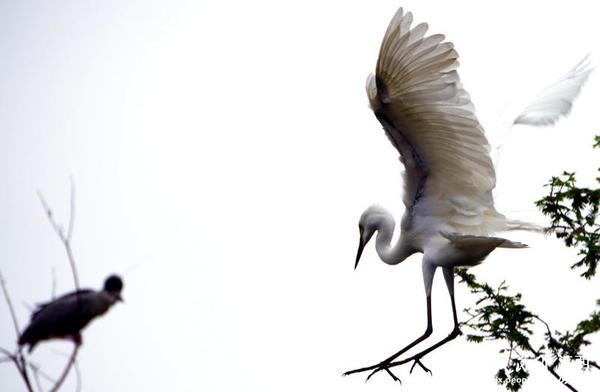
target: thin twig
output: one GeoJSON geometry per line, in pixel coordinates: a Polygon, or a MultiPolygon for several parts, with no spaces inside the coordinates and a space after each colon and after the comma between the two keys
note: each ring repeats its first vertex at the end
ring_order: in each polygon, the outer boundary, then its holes
{"type": "Polygon", "coordinates": [[[34,380],[36,384],[38,391],[39,392],[44,392],[41,386],[39,375],[39,368],[33,368],[32,366],[32,371],[34,376],[34,380]]]}
{"type": "Polygon", "coordinates": [[[18,366],[21,375],[25,383],[28,390],[28,392],[34,392],[28,373],[27,366],[28,363],[23,354],[20,346],[19,345],[19,350],[20,366],[18,366]]]}
{"type": "Polygon", "coordinates": [[[29,365],[31,369],[37,371],[39,375],[47,381],[53,383],[53,384],[57,382],[58,381],[47,373],[43,371],[39,365],[29,362],[29,365]]]}
{"type": "MultiPolygon", "coordinates": [[[[59,379],[55,381],[41,370],[39,366],[29,363],[22,352],[22,346],[19,345],[15,354],[5,349],[0,347],[0,352],[4,354],[7,358],[1,358],[0,363],[5,362],[13,362],[17,368],[26,385],[28,392],[34,392],[28,373],[28,368],[31,368],[36,385],[39,392],[43,392],[39,376],[41,375],[55,384],[49,392],[56,392],[63,384],[71,368],[74,366],[77,378],[77,391],[81,391],[81,377],[76,358],[81,342],[76,340],[73,351],[62,374],[59,379]]],[[[46,202],[41,192],[38,191],[38,195],[51,225],[59,237],[65,248],[71,268],[76,291],[79,292],[80,285],[75,261],[70,244],[73,232],[75,215],[75,190],[73,178],[70,178],[71,185],[69,225],[66,236],[62,227],[58,225],[54,219],[52,211],[46,202]]],[[[0,284],[13,321],[14,327],[17,337],[20,335],[20,329],[14,308],[7,289],[5,281],[0,271],[0,284]]],[[[56,281],[55,270],[52,268],[52,299],[55,299],[56,287],[56,281]]]]}
{"type": "Polygon", "coordinates": [[[21,353],[17,354],[13,354],[4,348],[0,348],[0,349],[7,357],[0,362],[9,362],[9,361],[13,363],[17,369],[25,384],[28,392],[34,392],[26,369],[27,364],[28,364],[21,353]]]}
{"type": "Polygon", "coordinates": [[[70,214],[67,235],[66,239],[70,242],[72,237],[73,230],[75,217],[75,186],[73,177],[72,175],[69,177],[70,181],[71,192],[70,195],[70,214]]]}
{"type": "MultiPolygon", "coordinates": [[[[81,373],[80,371],[79,364],[76,357],[75,357],[71,359],[73,361],[72,365],[75,372],[76,378],[76,386],[75,390],[76,392],[80,392],[81,391],[82,383],[81,373]]],[[[54,351],[55,353],[62,356],[67,357],[69,357],[69,355],[61,351],[55,350],[54,351]]],[[[53,384],[54,383],[58,382],[56,380],[52,380],[53,384]]]]}
{"type": "Polygon", "coordinates": [[[73,228],[74,222],[75,201],[74,200],[74,185],[71,181],[71,207],[68,232],[67,236],[65,236],[64,230],[58,225],[53,216],[52,212],[44,198],[42,193],[38,190],[38,196],[49,220],[53,228],[59,237],[65,248],[70,264],[73,276],[76,291],[79,291],[80,287],[76,265],[70,244],[70,240],[73,228]]]}
{"type": "MultiPolygon", "coordinates": [[[[566,352],[571,356],[571,359],[575,358],[579,356],[583,358],[579,353],[574,352],[564,345],[555,339],[547,322],[538,316],[534,316],[537,320],[544,324],[545,328],[546,328],[549,339],[549,341],[558,345],[566,352]]],[[[586,359],[587,363],[592,366],[600,370],[600,366],[594,360],[586,359]]],[[[558,357],[558,353],[553,349],[554,354],[558,357]]]]}
{"type": "Polygon", "coordinates": [[[1,347],[0,348],[0,352],[6,356],[4,358],[0,358],[0,363],[11,362],[15,362],[16,358],[10,351],[1,347]]]}
{"type": "MultiPolygon", "coordinates": [[[[81,390],[82,382],[81,374],[79,366],[79,364],[76,357],[74,357],[72,365],[75,372],[76,380],[76,386],[75,391],[78,392],[81,390]]],[[[53,350],[53,352],[66,358],[70,358],[68,354],[58,350],[53,350]]],[[[54,383],[57,381],[53,381],[54,383]]]]}
{"type": "Polygon", "coordinates": [[[10,358],[12,360],[14,356],[10,351],[2,347],[0,347],[0,352],[1,352],[6,355],[6,357],[10,358]]]}
{"type": "Polygon", "coordinates": [[[77,342],[74,342],[74,348],[66,367],[65,368],[62,374],[56,383],[53,387],[49,392],[56,392],[61,386],[65,380],[70,370],[74,363],[75,363],[77,354],[80,346],[80,342],[75,341],[77,342]]]}
{"type": "Polygon", "coordinates": [[[505,366],[507,369],[510,364],[512,358],[514,347],[514,343],[511,339],[509,349],[509,353],[507,363],[507,365],[505,366]]]}
{"type": "MultiPolygon", "coordinates": [[[[573,392],[578,392],[578,390],[576,389],[568,382],[557,373],[550,365],[543,363],[542,363],[548,372],[567,388],[573,392]]],[[[525,345],[525,348],[535,355],[536,359],[541,357],[540,353],[536,350],[527,342],[525,345]]]]}
{"type": "MultiPolygon", "coordinates": [[[[76,264],[71,247],[71,240],[74,228],[75,212],[75,187],[72,175],[70,178],[71,191],[70,196],[70,209],[69,222],[66,236],[63,230],[54,219],[52,212],[40,191],[38,191],[38,195],[49,221],[63,244],[67,254],[71,268],[76,292],[80,292],[80,287],[76,264]]],[[[74,366],[77,380],[77,391],[81,390],[81,377],[78,365],[76,359],[81,342],[75,341],[73,351],[62,374],[49,392],[56,392],[64,382],[71,368],[74,366]]],[[[54,272],[53,268],[53,298],[56,285],[54,272]]],[[[80,299],[79,294],[76,298],[80,299]]]]}
{"type": "Polygon", "coordinates": [[[3,295],[4,293],[5,300],[9,308],[10,313],[13,323],[14,327],[17,337],[20,335],[20,330],[18,322],[14,308],[8,292],[4,278],[1,271],[0,272],[0,286],[2,287],[3,295]]]}
{"type": "Polygon", "coordinates": [[[79,364],[76,358],[74,359],[74,363],[73,365],[76,377],[76,387],[75,391],[77,392],[81,392],[82,384],[81,372],[80,371],[79,364]]]}
{"type": "MultiPolygon", "coordinates": [[[[28,375],[27,368],[27,362],[22,352],[21,346],[18,346],[17,353],[15,354],[11,354],[7,351],[5,352],[16,366],[27,387],[29,392],[34,392],[28,375]]],[[[20,334],[20,330],[18,322],[11,299],[6,286],[6,283],[2,274],[0,270],[0,285],[2,289],[4,297],[10,312],[14,327],[17,338],[18,338],[20,334]]],[[[6,351],[3,348],[2,351],[6,351]]]]}
{"type": "Polygon", "coordinates": [[[464,309],[464,313],[465,312],[470,316],[472,316],[467,320],[459,324],[466,326],[470,326],[469,323],[475,319],[480,317],[482,316],[478,314],[474,314],[470,313],[470,309],[464,309]]]}

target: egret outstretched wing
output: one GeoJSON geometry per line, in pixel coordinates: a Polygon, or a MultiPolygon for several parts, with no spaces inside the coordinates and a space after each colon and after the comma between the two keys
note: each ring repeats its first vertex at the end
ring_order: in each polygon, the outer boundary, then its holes
{"type": "Polygon", "coordinates": [[[425,36],[428,26],[423,23],[411,28],[412,14],[399,9],[388,27],[381,46],[375,76],[371,75],[367,83],[367,91],[372,108],[392,143],[398,150],[406,170],[404,204],[416,214],[440,217],[457,231],[471,233],[500,229],[505,221],[504,217],[496,212],[493,205],[492,189],[495,185],[495,173],[489,153],[490,148],[482,127],[476,117],[469,95],[463,88],[456,70],[458,66],[458,55],[451,42],[444,42],[444,35],[425,36]]]}
{"type": "Polygon", "coordinates": [[[573,102],[588,78],[593,69],[590,64],[589,56],[586,56],[572,69],[557,81],[544,89],[538,95],[514,120],[513,124],[522,124],[539,126],[550,125],[554,124],[560,117],[568,115],[571,110],[573,102]]]}

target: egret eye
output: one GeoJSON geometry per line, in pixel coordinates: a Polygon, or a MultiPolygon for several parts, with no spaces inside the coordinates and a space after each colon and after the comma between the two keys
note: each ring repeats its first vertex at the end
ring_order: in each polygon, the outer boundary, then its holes
{"type": "Polygon", "coordinates": [[[363,236],[364,232],[364,227],[361,225],[359,225],[359,232],[361,237],[363,236]]]}

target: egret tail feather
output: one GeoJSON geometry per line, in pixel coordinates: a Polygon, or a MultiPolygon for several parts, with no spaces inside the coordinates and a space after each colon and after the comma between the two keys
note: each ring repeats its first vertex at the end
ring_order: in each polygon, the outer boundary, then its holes
{"type": "Polygon", "coordinates": [[[507,220],[507,230],[512,231],[527,231],[539,233],[545,233],[545,229],[541,226],[533,223],[517,220],[507,220]]]}

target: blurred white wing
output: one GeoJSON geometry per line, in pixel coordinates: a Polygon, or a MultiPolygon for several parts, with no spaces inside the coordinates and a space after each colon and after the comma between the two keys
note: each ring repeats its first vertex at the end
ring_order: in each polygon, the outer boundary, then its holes
{"type": "Polygon", "coordinates": [[[458,56],[451,43],[443,41],[444,35],[425,36],[428,24],[420,24],[411,29],[412,14],[399,9],[388,27],[381,46],[375,76],[371,75],[367,83],[367,91],[372,109],[384,128],[390,140],[400,153],[402,162],[406,169],[404,181],[405,190],[404,203],[413,215],[426,216],[445,221],[454,231],[465,233],[487,232],[505,228],[506,219],[494,210],[492,192],[495,185],[495,173],[489,153],[489,145],[483,130],[474,113],[474,108],[467,92],[463,89],[457,72],[458,56]]]}
{"type": "Polygon", "coordinates": [[[552,125],[562,116],[568,115],[571,110],[573,102],[578,95],[593,69],[590,64],[589,55],[581,60],[577,65],[557,81],[543,90],[514,120],[513,124],[524,124],[538,126],[552,125]]]}

